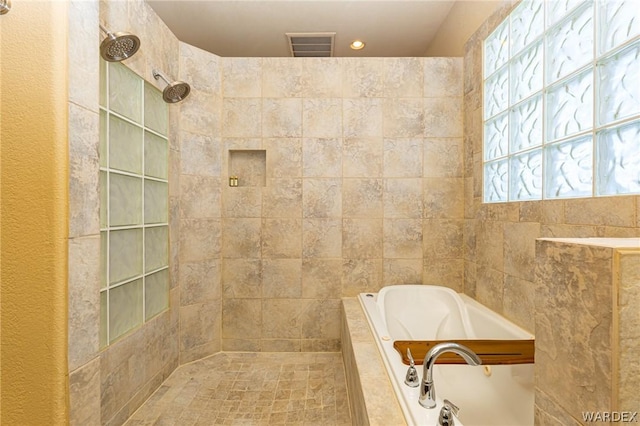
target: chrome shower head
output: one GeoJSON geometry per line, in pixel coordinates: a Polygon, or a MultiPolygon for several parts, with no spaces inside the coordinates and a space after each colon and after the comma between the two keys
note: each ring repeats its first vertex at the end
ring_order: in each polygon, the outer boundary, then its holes
{"type": "Polygon", "coordinates": [[[156,80],[161,79],[165,81],[167,85],[163,91],[163,100],[168,103],[175,103],[179,102],[183,100],[189,95],[190,91],[190,87],[187,83],[180,81],[176,81],[172,83],[167,80],[162,73],[157,70],[152,71],[153,76],[156,80]]]}
{"type": "Polygon", "coordinates": [[[140,46],[140,39],[136,36],[132,34],[124,32],[111,33],[100,24],[100,28],[108,35],[101,43],[100,48],[101,57],[105,60],[111,62],[119,62],[129,58],[137,52],[140,46]]]}

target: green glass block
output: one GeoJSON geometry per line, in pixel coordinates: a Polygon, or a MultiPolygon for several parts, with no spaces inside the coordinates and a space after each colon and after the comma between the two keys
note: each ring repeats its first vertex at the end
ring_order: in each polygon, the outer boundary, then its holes
{"type": "Polygon", "coordinates": [[[116,174],[118,173],[109,173],[110,182],[109,191],[109,221],[110,226],[123,226],[140,225],[142,221],[142,179],[140,178],[116,174]]]}
{"type": "Polygon", "coordinates": [[[99,176],[100,200],[100,228],[106,228],[108,223],[108,192],[107,179],[108,179],[106,171],[100,171],[99,176]]]}
{"type": "Polygon", "coordinates": [[[100,293],[100,317],[99,340],[99,344],[100,348],[105,348],[108,344],[108,335],[107,331],[108,319],[108,308],[107,301],[108,293],[105,291],[100,293]]]}
{"type": "Polygon", "coordinates": [[[166,223],[168,220],[168,183],[149,180],[145,180],[144,197],[144,212],[145,224],[162,223],[166,223]]]}
{"type": "Polygon", "coordinates": [[[112,115],[109,116],[109,167],[112,169],[122,170],[128,172],[142,174],[143,129],[112,115]]]}
{"type": "Polygon", "coordinates": [[[145,175],[167,180],[168,174],[168,142],[167,140],[149,132],[145,132],[144,160],[145,168],[145,175]]]}
{"type": "Polygon", "coordinates": [[[143,252],[142,229],[128,229],[128,230],[109,231],[109,279],[111,285],[142,274],[143,252]]]}
{"type": "Polygon", "coordinates": [[[100,58],[99,65],[99,106],[107,107],[106,101],[108,96],[107,95],[107,62],[100,58]]]}
{"type": "Polygon", "coordinates": [[[109,63],[109,108],[135,122],[142,123],[142,86],[143,80],[121,63],[109,63]]]}
{"type": "Polygon", "coordinates": [[[168,269],[166,269],[145,277],[145,321],[167,309],[169,305],[169,274],[168,269]]]}
{"type": "Polygon", "coordinates": [[[151,85],[147,83],[145,83],[144,93],[145,99],[144,123],[146,127],[166,136],[167,134],[168,108],[162,97],[162,92],[151,85]]]}
{"type": "Polygon", "coordinates": [[[107,114],[105,110],[100,110],[99,137],[99,165],[102,167],[108,167],[108,146],[107,123],[107,114]]]}
{"type": "Polygon", "coordinates": [[[142,279],[137,280],[109,290],[109,335],[110,343],[136,327],[142,324],[143,314],[143,290],[142,279]]]}
{"type": "Polygon", "coordinates": [[[108,278],[107,275],[107,265],[108,261],[107,257],[108,251],[108,232],[104,231],[100,233],[101,252],[100,250],[100,288],[102,289],[107,287],[108,278]]]}
{"type": "Polygon", "coordinates": [[[145,228],[145,272],[152,271],[164,267],[168,265],[168,226],[162,226],[160,227],[145,228]]]}

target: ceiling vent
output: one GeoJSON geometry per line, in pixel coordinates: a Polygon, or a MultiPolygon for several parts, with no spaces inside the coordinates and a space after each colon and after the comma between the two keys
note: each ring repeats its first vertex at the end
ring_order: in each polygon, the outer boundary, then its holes
{"type": "Polygon", "coordinates": [[[333,57],[335,32],[323,32],[321,33],[286,33],[289,44],[290,52],[292,57],[333,57]]]}

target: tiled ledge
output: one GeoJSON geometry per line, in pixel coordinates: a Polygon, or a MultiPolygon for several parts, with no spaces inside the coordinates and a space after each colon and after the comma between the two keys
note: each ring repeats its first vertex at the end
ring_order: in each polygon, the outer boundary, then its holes
{"type": "Polygon", "coordinates": [[[341,327],[342,347],[342,353],[345,369],[352,421],[354,425],[378,425],[382,426],[397,425],[407,425],[399,405],[364,313],[357,298],[342,298],[342,323],[341,327]]]}

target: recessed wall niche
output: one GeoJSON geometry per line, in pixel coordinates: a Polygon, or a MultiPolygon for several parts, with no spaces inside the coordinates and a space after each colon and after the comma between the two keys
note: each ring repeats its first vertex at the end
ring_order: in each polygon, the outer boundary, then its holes
{"type": "Polygon", "coordinates": [[[237,177],[238,181],[237,186],[266,186],[266,150],[229,150],[229,177],[237,177]]]}

